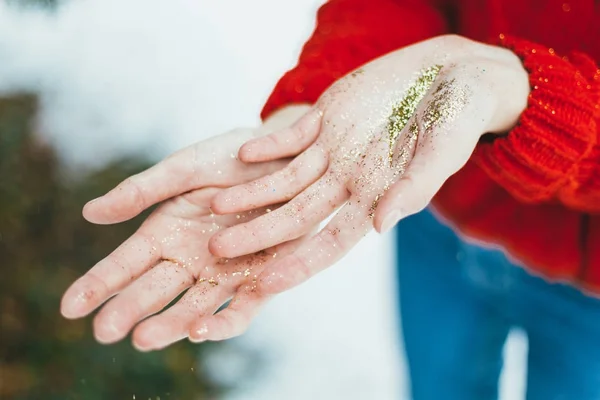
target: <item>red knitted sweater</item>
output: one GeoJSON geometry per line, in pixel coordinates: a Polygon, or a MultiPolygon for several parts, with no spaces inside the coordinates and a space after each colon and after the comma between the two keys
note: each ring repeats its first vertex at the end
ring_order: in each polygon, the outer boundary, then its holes
{"type": "Polygon", "coordinates": [[[527,108],[512,131],[491,141],[482,141],[466,166],[447,181],[434,200],[434,207],[464,234],[502,247],[529,268],[552,279],[571,282],[600,295],[600,111],[600,0],[331,0],[319,10],[316,30],[304,47],[297,66],[281,78],[262,112],[263,119],[277,108],[290,103],[313,103],[330,84],[358,66],[386,53],[421,40],[446,33],[456,33],[476,40],[504,45],[519,55],[530,75],[531,92],[527,108]]]}

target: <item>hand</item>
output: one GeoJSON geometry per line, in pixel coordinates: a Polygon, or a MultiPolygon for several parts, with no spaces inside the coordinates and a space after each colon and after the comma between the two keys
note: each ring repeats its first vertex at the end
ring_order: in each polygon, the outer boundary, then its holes
{"type": "Polygon", "coordinates": [[[307,105],[297,105],[284,108],[272,116],[257,129],[239,129],[199,142],[172,155],[143,173],[131,177],[105,195],[88,203],[83,210],[85,219],[97,224],[110,224],[122,222],[131,219],[147,208],[162,201],[192,190],[207,187],[227,187],[252,180],[282,168],[288,163],[284,160],[277,160],[272,162],[249,165],[240,161],[237,156],[238,149],[243,143],[253,138],[264,136],[269,133],[287,126],[309,109],[307,105]]]}
{"type": "Polygon", "coordinates": [[[108,299],[118,293],[100,312],[95,319],[95,333],[98,340],[107,343],[120,340],[142,319],[161,310],[188,287],[192,287],[175,305],[162,313],[146,320],[135,331],[134,344],[144,350],[157,349],[190,335],[195,340],[219,340],[242,333],[258,309],[268,297],[254,292],[254,279],[263,268],[276,260],[275,255],[282,255],[294,248],[295,242],[246,257],[227,261],[211,255],[207,248],[208,239],[216,230],[254,218],[266,210],[253,211],[230,216],[216,216],[209,210],[210,200],[220,189],[205,187],[210,186],[226,186],[251,180],[282,168],[287,162],[281,161],[250,165],[243,164],[235,156],[240,145],[249,139],[289,123],[290,118],[297,118],[307,106],[284,110],[258,130],[238,130],[197,144],[177,153],[150,169],[125,181],[106,195],[86,205],[83,215],[90,221],[103,224],[120,222],[131,218],[151,205],[175,196],[157,209],[134,235],[72,285],[64,295],[61,310],[66,318],[80,318],[90,313],[108,299]],[[227,309],[213,316],[214,312],[233,296],[233,300],[227,309]]]}
{"type": "Polygon", "coordinates": [[[290,255],[265,270],[258,281],[262,293],[277,293],[296,285],[340,259],[374,226],[381,232],[389,229],[400,219],[424,208],[446,180],[463,166],[470,157],[481,135],[488,132],[505,132],[515,124],[526,105],[529,88],[527,74],[517,57],[508,50],[479,43],[455,36],[443,36],[402,49],[374,61],[343,78],[326,91],[316,106],[292,127],[249,142],[240,149],[239,158],[249,164],[298,155],[285,169],[250,183],[225,190],[213,199],[212,208],[218,214],[238,212],[285,201],[290,203],[269,214],[217,233],[209,243],[212,254],[226,257],[236,257],[300,237],[330,215],[337,207],[343,207],[321,232],[290,255]]]}

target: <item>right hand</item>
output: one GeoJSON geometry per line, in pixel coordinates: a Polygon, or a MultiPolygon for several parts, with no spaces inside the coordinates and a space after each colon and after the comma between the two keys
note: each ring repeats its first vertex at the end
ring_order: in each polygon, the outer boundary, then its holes
{"type": "Polygon", "coordinates": [[[247,140],[283,126],[306,110],[300,107],[297,112],[286,110],[257,130],[237,130],[196,144],[176,153],[150,169],[127,179],[107,194],[87,204],[83,212],[86,219],[96,224],[111,224],[128,220],[154,204],[169,199],[149,217],[135,234],[73,284],[63,296],[61,311],[66,318],[82,318],[113,297],[95,317],[94,332],[100,342],[111,343],[122,339],[141,320],[162,310],[182,291],[191,288],[174,306],[145,321],[135,329],[133,343],[141,350],[159,349],[188,336],[197,341],[225,339],[242,333],[268,297],[255,292],[254,278],[267,266],[276,260],[272,253],[289,254],[299,242],[293,242],[249,256],[227,261],[212,256],[208,250],[208,240],[214,231],[256,217],[260,211],[228,216],[214,216],[210,210],[211,198],[221,190],[215,187],[225,187],[249,181],[281,169],[288,162],[282,161],[245,165],[235,157],[239,148],[247,140]],[[215,311],[233,296],[233,301],[226,310],[214,315],[215,311]]]}

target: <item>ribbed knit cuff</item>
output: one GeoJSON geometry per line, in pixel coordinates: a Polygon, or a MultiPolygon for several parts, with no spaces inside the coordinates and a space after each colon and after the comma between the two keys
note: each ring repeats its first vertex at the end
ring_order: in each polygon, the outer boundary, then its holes
{"type": "Polygon", "coordinates": [[[539,202],[552,199],[563,186],[574,179],[580,161],[588,156],[596,142],[597,117],[597,100],[594,77],[597,71],[592,60],[581,54],[575,54],[572,60],[557,55],[553,49],[500,34],[500,45],[511,50],[520,57],[528,73],[531,89],[527,108],[520,117],[518,124],[506,136],[498,137],[490,143],[480,143],[474,155],[474,160],[492,178],[518,199],[525,202],[539,202]]]}

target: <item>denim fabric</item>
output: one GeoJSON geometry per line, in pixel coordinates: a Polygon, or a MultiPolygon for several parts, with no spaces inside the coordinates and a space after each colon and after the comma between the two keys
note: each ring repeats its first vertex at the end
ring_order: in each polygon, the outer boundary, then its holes
{"type": "Polygon", "coordinates": [[[436,219],[431,212],[427,210],[399,222],[396,233],[400,312],[414,400],[478,400],[497,399],[498,381],[502,366],[502,350],[509,331],[513,327],[520,327],[527,333],[529,341],[527,391],[527,400],[600,400],[600,300],[585,295],[568,285],[551,283],[530,274],[524,269],[512,263],[501,251],[467,243],[436,219]]]}

